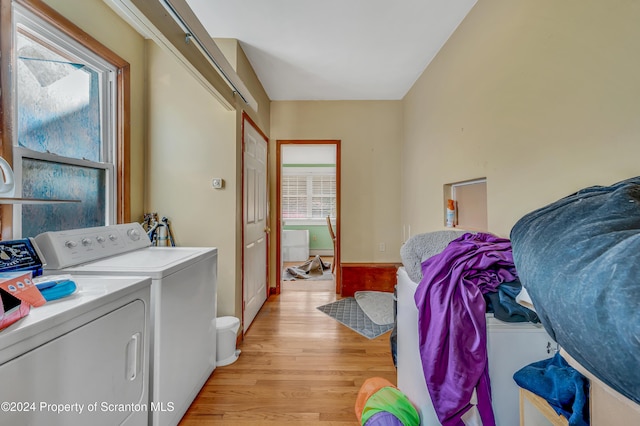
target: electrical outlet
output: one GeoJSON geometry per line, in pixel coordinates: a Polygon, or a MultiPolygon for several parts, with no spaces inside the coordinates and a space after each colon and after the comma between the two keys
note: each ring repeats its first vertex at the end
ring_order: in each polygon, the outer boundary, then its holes
{"type": "Polygon", "coordinates": [[[381,252],[385,252],[386,248],[386,247],[385,243],[380,243],[379,246],[379,251],[381,252]]]}
{"type": "Polygon", "coordinates": [[[215,189],[219,189],[223,188],[224,184],[224,180],[221,178],[213,178],[212,183],[212,187],[215,189]]]}

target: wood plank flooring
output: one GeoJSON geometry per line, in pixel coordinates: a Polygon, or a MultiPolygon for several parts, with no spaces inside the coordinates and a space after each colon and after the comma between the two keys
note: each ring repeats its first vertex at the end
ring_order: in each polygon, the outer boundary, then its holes
{"type": "Polygon", "coordinates": [[[336,300],[334,281],[283,281],[281,294],[269,298],[257,316],[238,348],[243,351],[236,363],[216,369],[182,420],[180,426],[222,425],[244,426],[267,425],[322,425],[327,426],[358,425],[354,404],[361,385],[369,377],[383,377],[396,384],[396,373],[390,353],[389,332],[371,341],[319,311],[316,307],[336,300]]]}

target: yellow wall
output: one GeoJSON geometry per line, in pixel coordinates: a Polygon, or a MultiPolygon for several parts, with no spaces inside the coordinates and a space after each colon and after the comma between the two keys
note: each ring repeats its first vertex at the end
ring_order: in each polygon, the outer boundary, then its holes
{"type": "Polygon", "coordinates": [[[130,176],[131,182],[131,203],[130,208],[132,221],[141,221],[144,210],[143,205],[144,169],[144,112],[145,46],[144,39],[130,26],[126,23],[101,0],[70,1],[66,0],[45,0],[46,3],[94,38],[114,52],[130,64],[131,92],[130,100],[131,116],[130,176]]]}
{"type": "MultiPolygon", "coordinates": [[[[218,248],[218,316],[230,315],[242,318],[242,239],[242,169],[241,133],[242,101],[237,99],[237,110],[228,111],[209,93],[170,55],[149,40],[147,44],[148,81],[147,86],[147,134],[146,210],[169,217],[179,246],[214,246],[218,248]],[[224,189],[213,189],[210,182],[215,176],[225,179],[224,189]]],[[[236,43],[238,63],[232,63],[260,104],[258,113],[247,111],[258,123],[269,123],[269,101],[252,69],[246,70],[248,61],[242,62],[244,54],[236,43]]]]}
{"type": "Polygon", "coordinates": [[[149,40],[147,46],[148,75],[147,124],[148,139],[147,148],[147,182],[145,206],[147,210],[169,218],[177,245],[184,246],[212,246],[218,248],[218,315],[235,315],[235,229],[228,224],[235,223],[236,171],[235,163],[228,160],[235,157],[235,111],[228,111],[191,76],[176,60],[149,40]],[[225,179],[225,189],[213,189],[211,182],[215,176],[225,179]]]}
{"type": "MultiPolygon", "coordinates": [[[[271,141],[270,145],[271,177],[271,203],[275,215],[276,198],[275,163],[276,140],[307,139],[341,139],[341,262],[399,262],[399,251],[402,238],[400,226],[400,167],[402,132],[402,101],[278,101],[271,104],[271,141]],[[379,243],[386,243],[386,252],[379,252],[379,243]]],[[[276,229],[275,217],[272,217],[272,229],[276,229]]],[[[275,258],[275,247],[272,247],[272,258],[275,258]]]]}
{"type": "MultiPolygon", "coordinates": [[[[223,48],[235,50],[232,64],[261,104],[258,113],[248,112],[270,139],[271,205],[275,213],[275,148],[277,139],[338,139],[342,141],[342,262],[397,262],[404,229],[414,234],[443,227],[442,184],[487,176],[489,230],[505,237],[521,215],[587,185],[610,183],[639,174],[640,135],[640,59],[636,41],[640,39],[640,4],[627,0],[569,0],[562,2],[547,0],[486,0],[477,4],[402,101],[334,101],[276,102],[270,103],[237,41],[223,48]],[[386,243],[386,252],[379,252],[379,243],[386,243]]],[[[220,247],[220,315],[237,315],[241,312],[240,259],[241,200],[240,137],[241,111],[227,111],[169,56],[149,41],[145,41],[101,1],[70,2],[62,0],[46,0],[52,6],[131,64],[131,146],[132,220],[139,220],[144,211],[156,211],[171,218],[179,244],[220,247]],[[226,189],[217,191],[210,186],[213,176],[226,179],[226,189]]],[[[275,260],[275,243],[270,254],[275,260]]],[[[272,263],[272,284],[276,273],[272,263]]]]}
{"type": "Polygon", "coordinates": [[[242,159],[243,155],[242,150],[242,131],[244,112],[258,125],[259,130],[268,135],[269,131],[270,111],[270,101],[266,93],[239,43],[236,39],[223,39],[214,39],[217,45],[250,92],[258,104],[258,112],[251,109],[236,93],[236,150],[235,154],[236,174],[236,180],[238,184],[235,189],[236,195],[235,201],[236,221],[235,234],[236,238],[235,251],[236,262],[235,269],[236,285],[235,289],[236,311],[236,316],[241,317],[243,296],[242,269],[243,244],[242,189],[242,159]]]}
{"type": "MultiPolygon", "coordinates": [[[[227,111],[171,56],[163,51],[151,41],[146,41],[101,0],[88,0],[84,1],[48,0],[48,4],[131,64],[131,221],[141,221],[143,213],[152,211],[168,217],[172,224],[177,244],[185,246],[215,246],[219,248],[218,284],[218,315],[241,315],[241,305],[236,288],[242,282],[236,266],[242,262],[236,255],[236,229],[228,225],[236,223],[236,164],[233,160],[236,156],[236,111],[227,111]],[[214,190],[211,186],[212,177],[223,177],[227,183],[224,190],[214,190]]],[[[268,115],[268,103],[265,110],[268,115]]]]}
{"type": "Polygon", "coordinates": [[[236,40],[237,46],[237,52],[236,56],[237,62],[237,71],[238,75],[242,80],[250,91],[252,95],[259,104],[258,111],[254,111],[243,104],[243,108],[264,134],[268,136],[270,132],[270,108],[271,102],[250,63],[240,45],[236,40]]]}
{"type": "MultiPolygon", "coordinates": [[[[636,45],[640,37],[640,4],[628,1],[532,1],[489,0],[478,3],[401,102],[313,102],[272,102],[271,139],[343,139],[342,236],[342,262],[370,262],[397,261],[398,241],[411,227],[411,235],[443,228],[443,199],[443,184],[487,176],[489,231],[507,237],[513,224],[524,214],[588,185],[605,185],[640,174],[640,100],[640,56],[636,45]],[[377,252],[380,241],[387,243],[387,253],[377,252]],[[395,211],[397,196],[401,196],[401,216],[395,211]]],[[[271,145],[272,167],[275,171],[275,142],[271,145]]],[[[275,189],[275,172],[270,182],[275,189]]],[[[275,190],[271,202],[275,206],[275,190]]]]}
{"type": "Polygon", "coordinates": [[[570,0],[566,1],[544,0],[484,0],[475,6],[404,99],[405,113],[402,188],[402,225],[411,225],[412,234],[441,228],[443,221],[442,188],[445,183],[486,176],[488,181],[488,208],[489,230],[507,237],[512,226],[522,215],[583,187],[596,184],[605,185],[640,174],[640,56],[638,48],[640,37],[640,3],[626,0],[570,0]]]}
{"type": "MultiPolygon", "coordinates": [[[[267,95],[238,41],[234,39],[235,45],[235,51],[232,55],[233,65],[238,75],[258,104],[258,111],[253,110],[245,104],[240,97],[236,95],[236,155],[237,179],[239,183],[236,189],[236,257],[238,261],[236,265],[236,307],[237,317],[242,312],[243,294],[242,272],[243,240],[243,217],[242,213],[243,203],[242,167],[243,149],[243,113],[246,113],[259,129],[268,137],[270,129],[270,100],[267,95]]],[[[242,322],[242,330],[246,326],[242,322]]]]}
{"type": "MultiPolygon", "coordinates": [[[[241,119],[244,105],[237,99],[237,110],[228,111],[209,93],[169,54],[150,41],[146,41],[101,0],[70,1],[64,0],[46,0],[48,4],[131,64],[131,221],[141,221],[145,212],[156,212],[170,219],[178,246],[214,246],[219,248],[218,283],[218,315],[242,316],[241,245],[241,119]],[[215,177],[225,178],[225,189],[213,190],[210,180],[215,177]]],[[[237,40],[231,40],[223,46],[225,53],[232,52],[230,61],[259,104],[258,112],[246,111],[267,135],[270,122],[270,102],[237,40]]]]}

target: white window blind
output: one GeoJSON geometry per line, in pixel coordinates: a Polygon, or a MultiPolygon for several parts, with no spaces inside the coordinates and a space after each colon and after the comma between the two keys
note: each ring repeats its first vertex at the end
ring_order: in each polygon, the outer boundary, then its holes
{"type": "Polygon", "coordinates": [[[283,176],[282,191],[283,200],[282,201],[283,218],[309,218],[308,212],[309,212],[307,200],[307,176],[301,176],[293,175],[291,176],[283,176]]]}
{"type": "Polygon", "coordinates": [[[315,174],[311,175],[284,175],[282,182],[282,208],[283,218],[288,219],[324,219],[327,215],[335,218],[336,196],[336,182],[335,175],[319,175],[315,174]]]}
{"type": "Polygon", "coordinates": [[[336,184],[335,176],[311,176],[311,194],[312,218],[323,218],[327,216],[335,217],[336,184]]]}

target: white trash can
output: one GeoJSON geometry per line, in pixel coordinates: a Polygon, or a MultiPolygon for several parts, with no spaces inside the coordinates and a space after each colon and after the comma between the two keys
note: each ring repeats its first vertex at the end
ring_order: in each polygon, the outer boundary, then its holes
{"type": "Polygon", "coordinates": [[[240,326],[240,321],[238,318],[230,316],[225,316],[216,318],[216,366],[225,366],[231,364],[236,361],[241,351],[236,349],[236,345],[237,333],[240,326]]]}

